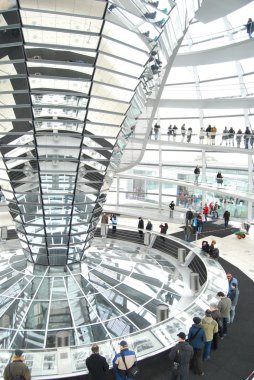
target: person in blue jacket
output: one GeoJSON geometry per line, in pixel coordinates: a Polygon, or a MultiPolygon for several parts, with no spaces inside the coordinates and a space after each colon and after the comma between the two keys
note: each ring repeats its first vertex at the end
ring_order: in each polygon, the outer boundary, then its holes
{"type": "Polygon", "coordinates": [[[206,340],[206,337],[205,332],[201,324],[201,319],[198,317],[194,317],[193,320],[194,324],[191,327],[189,331],[188,336],[189,344],[193,347],[194,353],[193,358],[191,363],[191,367],[193,370],[195,374],[202,376],[204,375],[203,366],[203,351],[206,340]]]}
{"type": "Polygon", "coordinates": [[[115,379],[118,380],[132,380],[132,378],[127,376],[127,369],[129,369],[134,366],[137,365],[137,361],[135,352],[131,350],[129,350],[127,342],[123,340],[119,343],[120,347],[120,352],[116,354],[113,360],[113,366],[115,373],[115,379]]]}

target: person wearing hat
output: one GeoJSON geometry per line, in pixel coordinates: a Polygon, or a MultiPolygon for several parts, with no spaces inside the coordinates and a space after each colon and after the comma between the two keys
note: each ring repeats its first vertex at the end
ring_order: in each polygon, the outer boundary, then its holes
{"type": "Polygon", "coordinates": [[[201,319],[198,317],[194,317],[193,320],[194,324],[191,327],[188,334],[188,340],[190,344],[193,348],[194,352],[193,358],[191,362],[191,369],[193,369],[194,373],[199,375],[202,376],[204,375],[203,366],[203,351],[206,340],[206,336],[203,328],[201,324],[201,319]]]}
{"type": "Polygon", "coordinates": [[[91,380],[106,380],[107,378],[107,373],[109,369],[109,366],[106,360],[106,358],[99,354],[99,347],[97,344],[93,344],[91,348],[92,353],[86,360],[86,365],[88,369],[90,377],[91,380]]]}
{"type": "Polygon", "coordinates": [[[22,378],[25,380],[31,380],[31,376],[30,371],[26,364],[24,362],[24,358],[22,350],[16,349],[12,358],[12,362],[7,365],[4,370],[3,376],[5,380],[14,380],[18,378],[22,378]]]}
{"type": "Polygon", "coordinates": [[[177,380],[175,379],[187,380],[189,377],[189,370],[190,362],[193,357],[193,348],[186,340],[186,334],[183,332],[179,332],[177,335],[179,339],[177,344],[171,348],[169,354],[170,376],[170,380],[177,380]]]}
{"type": "Polygon", "coordinates": [[[201,323],[204,329],[206,337],[206,340],[204,348],[203,360],[207,360],[210,359],[211,348],[214,335],[214,334],[218,332],[218,323],[212,318],[212,314],[210,310],[209,309],[205,311],[205,316],[202,320],[201,323]]]}
{"type": "Polygon", "coordinates": [[[132,380],[132,378],[127,376],[127,370],[137,365],[137,360],[136,355],[134,351],[129,349],[126,341],[122,340],[119,344],[120,348],[120,352],[116,354],[113,360],[113,367],[115,372],[115,376],[116,380],[132,380]]]}

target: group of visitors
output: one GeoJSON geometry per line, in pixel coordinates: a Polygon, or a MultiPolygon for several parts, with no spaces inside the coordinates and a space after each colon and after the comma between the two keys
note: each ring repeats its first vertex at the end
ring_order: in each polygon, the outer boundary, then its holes
{"type": "Polygon", "coordinates": [[[212,240],[211,244],[210,244],[206,241],[202,241],[202,245],[201,249],[207,254],[208,254],[210,258],[212,258],[216,260],[218,260],[219,256],[219,250],[216,245],[217,244],[215,240],[212,240]]]}
{"type": "MultiPolygon", "coordinates": [[[[127,341],[123,340],[119,343],[119,352],[114,356],[112,364],[116,380],[125,380],[133,377],[131,376],[137,372],[138,372],[137,361],[136,355],[134,351],[129,349],[127,341]]],[[[109,366],[105,357],[99,354],[99,347],[97,344],[93,344],[91,348],[92,353],[86,360],[86,365],[90,375],[91,380],[104,380],[108,379],[109,366]]]]}
{"type": "Polygon", "coordinates": [[[196,374],[200,376],[204,376],[204,361],[210,360],[212,350],[217,350],[219,345],[219,339],[224,339],[228,333],[228,325],[234,322],[236,306],[238,302],[239,294],[238,283],[237,279],[233,277],[231,273],[227,273],[228,283],[228,294],[224,294],[221,290],[217,293],[218,303],[211,303],[209,308],[204,313],[203,317],[195,316],[193,319],[193,323],[189,330],[188,335],[184,332],[178,333],[178,343],[169,351],[170,376],[170,380],[181,379],[187,379],[189,374],[190,369],[196,374]]]}
{"type": "MultiPolygon", "coordinates": [[[[209,205],[206,202],[203,208],[202,213],[198,211],[193,211],[191,208],[186,212],[185,217],[184,237],[185,241],[189,242],[191,239],[192,234],[201,233],[203,232],[203,228],[204,224],[208,221],[208,216],[212,216],[212,219],[217,218],[218,218],[218,210],[220,206],[219,206],[218,202],[212,203],[214,202],[210,202],[209,205]]],[[[229,223],[230,217],[230,212],[226,209],[223,215],[224,223],[225,228],[227,228],[229,223]]]]}
{"type": "MultiPolygon", "coordinates": [[[[175,125],[170,124],[167,130],[163,135],[167,135],[167,140],[170,141],[184,142],[191,143],[192,137],[197,136],[195,143],[211,145],[216,145],[217,137],[221,137],[220,142],[218,140],[217,144],[224,145],[227,147],[233,147],[249,149],[253,149],[254,141],[254,130],[251,130],[248,125],[243,131],[240,127],[237,131],[232,127],[229,128],[225,126],[222,133],[218,133],[216,126],[209,125],[205,130],[202,126],[197,134],[191,127],[187,128],[185,124],[184,124],[179,128],[175,125]]],[[[161,138],[160,126],[157,122],[152,129],[151,134],[151,138],[154,134],[155,141],[161,138]]]]}
{"type": "MultiPolygon", "coordinates": [[[[197,165],[194,170],[194,184],[196,185],[200,184],[199,183],[200,170],[199,165],[197,165]]],[[[221,172],[219,171],[216,176],[216,181],[218,185],[218,186],[222,187],[223,181],[223,177],[221,172]]]]}
{"type": "Polygon", "coordinates": [[[109,226],[109,221],[111,222],[112,226],[112,232],[114,235],[117,231],[117,229],[118,219],[116,214],[112,214],[111,213],[110,218],[107,213],[104,212],[102,215],[101,220],[101,236],[105,238],[106,237],[107,237],[108,230],[109,226]]]}

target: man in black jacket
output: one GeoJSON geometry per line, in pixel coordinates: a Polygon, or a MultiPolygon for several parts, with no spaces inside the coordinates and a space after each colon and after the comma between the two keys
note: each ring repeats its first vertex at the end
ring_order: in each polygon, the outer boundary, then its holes
{"type": "Polygon", "coordinates": [[[143,221],[142,217],[139,217],[138,225],[139,233],[139,234],[142,239],[143,235],[144,223],[144,219],[143,221]]]}
{"type": "Polygon", "coordinates": [[[185,341],[186,337],[186,335],[183,331],[178,334],[179,339],[179,343],[177,344],[172,348],[171,349],[169,353],[170,373],[170,380],[188,380],[189,378],[189,368],[190,362],[193,356],[193,349],[191,345],[187,342],[185,341]]]}
{"type": "Polygon", "coordinates": [[[107,374],[109,367],[109,366],[105,358],[99,354],[99,347],[97,344],[93,344],[91,348],[92,352],[92,354],[86,360],[86,365],[88,369],[90,375],[90,379],[93,380],[106,380],[107,378],[107,374]]]}
{"type": "Polygon", "coordinates": [[[175,205],[174,201],[171,201],[169,205],[170,213],[169,217],[172,218],[173,218],[173,213],[175,206],[175,205]]]}
{"type": "Polygon", "coordinates": [[[198,185],[198,180],[200,173],[200,169],[198,165],[197,165],[195,169],[194,168],[194,173],[195,177],[194,184],[198,185]]]}
{"type": "Polygon", "coordinates": [[[189,225],[193,224],[192,223],[192,221],[194,217],[193,211],[192,213],[191,208],[189,208],[189,209],[186,213],[186,225],[190,224],[189,225]]]}

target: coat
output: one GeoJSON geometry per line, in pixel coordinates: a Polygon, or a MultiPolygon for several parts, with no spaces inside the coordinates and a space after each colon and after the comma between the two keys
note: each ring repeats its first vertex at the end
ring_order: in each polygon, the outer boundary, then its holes
{"type": "Polygon", "coordinates": [[[105,358],[98,353],[92,353],[86,360],[86,365],[88,369],[90,375],[90,379],[93,380],[106,380],[107,378],[107,374],[109,367],[109,366],[105,358]]]}
{"type": "Polygon", "coordinates": [[[174,366],[174,362],[179,363],[179,375],[183,371],[189,370],[189,364],[193,356],[193,351],[194,353],[192,346],[187,342],[180,342],[170,349],[169,356],[169,365],[171,370],[174,366]]]}
{"type": "Polygon", "coordinates": [[[206,341],[206,337],[205,332],[203,328],[200,324],[193,324],[189,331],[188,336],[189,342],[193,348],[200,349],[202,349],[203,348],[206,341]]]}
{"type": "Polygon", "coordinates": [[[122,358],[121,353],[124,355],[127,368],[131,368],[132,366],[137,364],[137,361],[135,352],[126,348],[120,351],[122,352],[117,354],[116,354],[113,360],[113,367],[115,371],[116,380],[133,380],[131,379],[126,377],[126,368],[122,358]]]}
{"type": "Polygon", "coordinates": [[[4,370],[3,376],[4,380],[10,380],[15,376],[20,376],[24,378],[24,380],[31,380],[31,376],[30,371],[26,364],[21,360],[16,360],[6,366],[4,370]]]}
{"type": "Polygon", "coordinates": [[[206,337],[206,341],[209,342],[213,340],[213,335],[218,332],[218,324],[212,317],[208,317],[206,316],[202,319],[201,323],[204,329],[206,337]]]}
{"type": "Polygon", "coordinates": [[[138,228],[143,229],[144,229],[144,220],[143,219],[139,219],[138,224],[138,228]]]}
{"type": "Polygon", "coordinates": [[[230,318],[231,300],[230,298],[226,297],[222,297],[218,304],[218,310],[220,311],[221,317],[222,318],[230,318]]]}

